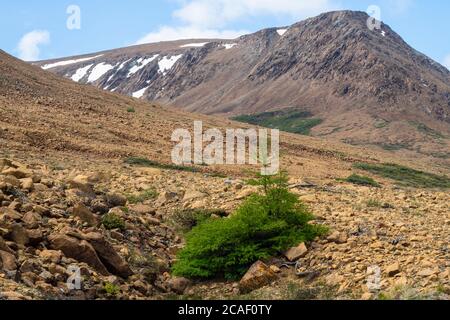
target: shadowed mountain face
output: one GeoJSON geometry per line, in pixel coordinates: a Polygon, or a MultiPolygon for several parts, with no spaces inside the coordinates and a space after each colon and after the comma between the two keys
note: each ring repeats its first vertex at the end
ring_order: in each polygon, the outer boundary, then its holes
{"type": "Polygon", "coordinates": [[[319,124],[310,130],[312,135],[335,137],[353,144],[374,144],[389,149],[411,150],[443,157],[448,157],[448,136],[450,132],[450,73],[447,69],[410,47],[387,25],[381,23],[381,29],[370,30],[367,26],[367,14],[360,12],[342,11],[326,13],[285,28],[267,29],[232,40],[201,40],[181,41],[144,45],[54,61],[38,62],[43,68],[81,83],[89,83],[103,89],[144,99],[169,103],[189,111],[230,116],[292,108],[310,113],[319,124]]]}

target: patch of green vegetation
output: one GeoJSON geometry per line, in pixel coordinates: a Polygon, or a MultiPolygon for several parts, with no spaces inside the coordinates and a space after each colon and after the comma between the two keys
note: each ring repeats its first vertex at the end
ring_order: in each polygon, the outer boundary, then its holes
{"type": "Polygon", "coordinates": [[[417,128],[418,131],[424,134],[434,138],[439,139],[445,138],[445,136],[441,133],[425,125],[425,124],[414,121],[411,121],[410,124],[411,125],[417,128]]]}
{"type": "Polygon", "coordinates": [[[232,120],[270,128],[278,129],[282,131],[305,135],[310,135],[310,130],[324,121],[322,119],[314,118],[310,112],[291,109],[286,109],[278,111],[267,112],[251,115],[243,115],[232,118],[232,120]]]}
{"type": "Polygon", "coordinates": [[[373,179],[369,177],[365,176],[361,176],[356,174],[352,174],[352,175],[345,179],[344,181],[354,184],[359,185],[376,187],[380,187],[380,184],[373,179]]]}
{"type": "Polygon", "coordinates": [[[316,285],[311,287],[307,287],[303,285],[300,285],[296,283],[290,282],[287,286],[287,299],[290,300],[297,301],[320,300],[332,300],[336,298],[337,294],[337,290],[336,286],[331,286],[326,284],[322,282],[317,283],[316,285]]]}
{"type": "Polygon", "coordinates": [[[102,217],[102,224],[107,230],[111,230],[116,229],[125,230],[125,223],[123,219],[117,215],[113,213],[108,213],[102,217]]]}
{"type": "Polygon", "coordinates": [[[150,189],[145,190],[138,194],[128,194],[127,197],[128,202],[132,204],[136,204],[141,203],[147,200],[155,199],[158,195],[158,193],[154,188],[150,188],[150,189]]]}
{"type": "Polygon", "coordinates": [[[381,129],[389,126],[390,124],[391,123],[383,119],[377,119],[375,122],[374,127],[378,129],[381,129]]]}
{"type": "Polygon", "coordinates": [[[358,163],[354,165],[354,167],[361,170],[367,171],[374,174],[397,181],[402,186],[421,188],[450,188],[450,179],[446,176],[441,176],[416,170],[403,166],[395,164],[378,164],[358,163]]]}
{"type": "Polygon", "coordinates": [[[375,199],[369,199],[366,204],[368,208],[381,208],[383,207],[383,203],[375,199]]]}
{"type": "Polygon", "coordinates": [[[103,288],[107,295],[108,296],[112,298],[116,297],[120,292],[120,288],[116,285],[109,282],[106,282],[103,287],[103,288]]]}
{"type": "Polygon", "coordinates": [[[129,107],[127,110],[128,113],[135,113],[136,112],[134,108],[133,107],[129,107]]]}
{"type": "Polygon", "coordinates": [[[450,286],[445,286],[444,284],[440,283],[439,283],[436,289],[436,292],[439,294],[443,294],[450,295],[450,286]]]}
{"type": "Polygon", "coordinates": [[[416,288],[406,285],[399,285],[394,287],[388,291],[380,292],[377,297],[378,300],[401,300],[405,301],[434,300],[439,300],[442,293],[438,289],[421,292],[416,288]]]}
{"type": "Polygon", "coordinates": [[[404,149],[410,149],[411,147],[411,146],[407,144],[402,144],[399,143],[395,144],[380,144],[380,145],[384,150],[391,151],[396,151],[404,149]]]}
{"type": "Polygon", "coordinates": [[[254,262],[272,257],[302,242],[311,241],[317,237],[326,234],[328,230],[324,226],[309,224],[313,217],[310,212],[288,188],[287,176],[283,173],[276,176],[260,176],[259,181],[264,190],[264,194],[256,194],[248,198],[230,217],[222,219],[208,219],[192,229],[186,236],[187,245],[178,255],[177,260],[172,270],[175,275],[191,278],[205,278],[224,277],[228,279],[236,279],[242,276],[254,262]]]}
{"type": "Polygon", "coordinates": [[[381,292],[381,293],[378,294],[377,299],[378,300],[384,301],[391,300],[392,300],[392,298],[389,294],[381,292]]]}
{"type": "Polygon", "coordinates": [[[125,158],[125,163],[132,165],[144,167],[149,167],[163,169],[168,170],[172,170],[190,172],[201,172],[198,168],[186,166],[182,166],[170,164],[164,164],[144,158],[138,157],[130,157],[126,159],[125,158]]]}
{"type": "Polygon", "coordinates": [[[187,232],[191,230],[196,226],[202,223],[211,218],[211,216],[225,217],[229,214],[223,210],[217,209],[182,209],[184,210],[179,210],[172,214],[168,221],[183,232],[187,232]]]}

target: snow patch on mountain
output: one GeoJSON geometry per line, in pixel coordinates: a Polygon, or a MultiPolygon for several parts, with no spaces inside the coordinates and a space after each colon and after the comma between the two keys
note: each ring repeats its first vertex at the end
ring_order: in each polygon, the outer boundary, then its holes
{"type": "Polygon", "coordinates": [[[277,32],[280,36],[284,36],[284,34],[289,30],[287,29],[278,29],[277,32]]]}
{"type": "Polygon", "coordinates": [[[209,43],[210,42],[205,42],[203,43],[193,43],[182,45],[181,44],[180,48],[195,47],[202,47],[209,43]]]}
{"type": "Polygon", "coordinates": [[[133,93],[132,96],[135,98],[140,98],[144,95],[145,91],[149,88],[147,87],[144,88],[133,93]]]}
{"type": "Polygon", "coordinates": [[[102,55],[98,55],[96,56],[78,59],[69,60],[61,61],[49,64],[42,66],[42,69],[46,70],[61,66],[65,66],[73,64],[87,61],[92,60],[99,57],[103,56],[103,53],[102,55]]]}
{"type": "Polygon", "coordinates": [[[232,44],[223,44],[223,47],[227,50],[231,49],[236,46],[238,45],[235,43],[232,44]]]}
{"type": "Polygon", "coordinates": [[[183,55],[182,54],[180,55],[173,56],[169,58],[168,57],[168,56],[163,57],[159,62],[158,64],[159,66],[159,71],[164,75],[168,74],[167,73],[167,71],[169,71],[183,55]]]}
{"type": "Polygon", "coordinates": [[[119,68],[116,70],[119,71],[124,68],[124,67],[128,62],[132,60],[133,59],[130,59],[126,60],[120,64],[119,68]]]}
{"type": "Polygon", "coordinates": [[[87,73],[91,68],[94,65],[92,64],[89,65],[79,69],[72,75],[71,79],[76,82],[79,82],[87,73]]]}
{"type": "Polygon", "coordinates": [[[137,63],[130,69],[128,74],[127,77],[129,77],[137,72],[142,69],[157,58],[160,55],[158,54],[146,59],[141,58],[136,61],[137,63]]]}
{"type": "Polygon", "coordinates": [[[88,83],[91,83],[96,81],[109,71],[115,68],[113,67],[115,66],[102,62],[94,67],[90,74],[88,79],[88,83]]]}

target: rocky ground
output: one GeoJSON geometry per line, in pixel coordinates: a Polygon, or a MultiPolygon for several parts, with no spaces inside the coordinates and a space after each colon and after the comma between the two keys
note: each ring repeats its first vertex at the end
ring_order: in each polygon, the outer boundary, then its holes
{"type": "Polygon", "coordinates": [[[22,163],[3,158],[0,163],[0,299],[172,299],[176,298],[311,299],[380,299],[387,298],[408,299],[421,298],[448,299],[450,292],[449,230],[450,226],[449,194],[443,191],[407,189],[385,184],[382,189],[356,186],[333,180],[322,180],[314,183],[292,176],[291,187],[317,216],[314,222],[329,226],[330,232],[326,238],[294,248],[270,261],[258,262],[240,282],[197,282],[170,276],[170,269],[183,242],[183,231],[179,229],[173,217],[183,209],[217,209],[228,214],[256,189],[245,184],[244,177],[220,177],[196,173],[136,167],[122,164],[92,165],[77,169],[22,163]],[[74,270],[80,270],[81,290],[71,290],[66,283],[73,283],[74,270]]]}

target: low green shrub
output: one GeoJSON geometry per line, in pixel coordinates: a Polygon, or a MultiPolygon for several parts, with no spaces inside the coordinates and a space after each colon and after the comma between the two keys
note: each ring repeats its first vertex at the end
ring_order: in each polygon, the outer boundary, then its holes
{"type": "Polygon", "coordinates": [[[297,196],[288,190],[287,178],[285,173],[275,177],[263,176],[258,180],[264,190],[264,194],[255,194],[249,197],[230,217],[221,219],[208,219],[193,228],[186,236],[186,246],[179,254],[173,269],[174,275],[192,278],[206,278],[223,277],[230,279],[240,278],[247,270],[249,266],[258,260],[267,259],[303,242],[310,241],[327,232],[325,227],[308,223],[313,219],[312,213],[299,201],[297,196]]]}
{"type": "Polygon", "coordinates": [[[369,199],[366,204],[368,206],[366,207],[373,208],[382,208],[384,204],[379,201],[375,199],[369,199]]]}
{"type": "Polygon", "coordinates": [[[361,176],[356,174],[353,174],[344,180],[347,182],[352,183],[358,185],[369,186],[376,187],[380,187],[380,184],[378,183],[373,179],[369,177],[365,176],[361,176]]]}
{"type": "Polygon", "coordinates": [[[138,194],[128,194],[127,197],[128,202],[132,204],[136,204],[141,203],[147,200],[155,199],[158,195],[158,193],[155,189],[151,188],[141,192],[138,194]]]}
{"type": "Polygon", "coordinates": [[[116,285],[109,282],[105,283],[103,288],[106,293],[109,297],[116,297],[120,292],[120,288],[116,285]]]}
{"type": "Polygon", "coordinates": [[[107,230],[111,230],[116,229],[125,230],[125,223],[123,219],[117,215],[113,213],[108,213],[102,217],[102,224],[107,230]]]}

